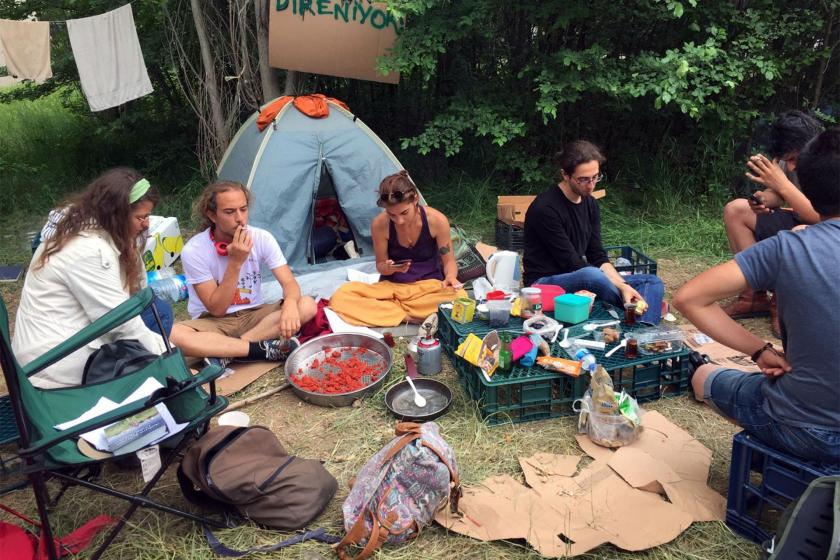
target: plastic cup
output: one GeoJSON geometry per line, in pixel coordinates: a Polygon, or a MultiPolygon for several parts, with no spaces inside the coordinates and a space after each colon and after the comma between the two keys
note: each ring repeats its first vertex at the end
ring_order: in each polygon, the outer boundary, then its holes
{"type": "Polygon", "coordinates": [[[248,427],[250,424],[250,418],[246,413],[239,411],[232,411],[222,414],[218,419],[218,425],[225,426],[248,427]]]}
{"type": "Polygon", "coordinates": [[[491,300],[487,302],[488,310],[488,319],[490,327],[495,328],[506,326],[509,324],[511,306],[511,302],[507,300],[491,300]]]}
{"type": "Polygon", "coordinates": [[[634,325],[636,322],[636,313],[637,305],[634,303],[624,303],[624,323],[627,325],[634,325]]]}

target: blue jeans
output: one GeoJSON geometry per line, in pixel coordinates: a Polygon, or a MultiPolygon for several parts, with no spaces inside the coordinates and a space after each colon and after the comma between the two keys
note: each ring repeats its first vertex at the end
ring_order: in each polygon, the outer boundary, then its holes
{"type": "MultiPolygon", "coordinates": [[[[534,284],[549,284],[561,286],[566,292],[571,293],[581,290],[586,290],[596,294],[597,298],[619,308],[623,308],[623,300],[617,287],[613,284],[602,270],[593,266],[587,266],[572,272],[544,277],[537,280],[534,284]]],[[[659,324],[661,317],[661,305],[664,295],[664,284],[657,276],[646,274],[631,274],[623,277],[626,282],[640,293],[649,306],[640,320],[653,324],[659,324]]]]}
{"type": "Polygon", "coordinates": [[[174,320],[172,305],[154,295],[153,302],[142,312],[141,317],[146,326],[156,334],[160,334],[160,330],[155,320],[152,308],[152,303],[156,307],[165,331],[167,337],[170,335],[174,320]]]}
{"type": "Polygon", "coordinates": [[[771,447],[798,458],[821,463],[827,468],[840,470],[840,431],[831,430],[814,427],[808,428],[788,425],[771,417],[764,409],[765,400],[762,390],[763,385],[773,382],[761,373],[756,372],[752,373],[734,369],[718,368],[705,379],[703,391],[703,400],[721,414],[733,420],[751,434],[771,447]]]}

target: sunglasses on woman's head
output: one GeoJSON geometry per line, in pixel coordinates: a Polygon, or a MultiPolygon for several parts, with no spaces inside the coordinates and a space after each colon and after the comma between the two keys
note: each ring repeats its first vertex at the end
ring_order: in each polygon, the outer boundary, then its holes
{"type": "Polygon", "coordinates": [[[396,203],[400,203],[406,200],[413,200],[416,196],[416,190],[410,190],[408,191],[395,191],[388,193],[382,193],[379,197],[379,204],[396,203]]]}

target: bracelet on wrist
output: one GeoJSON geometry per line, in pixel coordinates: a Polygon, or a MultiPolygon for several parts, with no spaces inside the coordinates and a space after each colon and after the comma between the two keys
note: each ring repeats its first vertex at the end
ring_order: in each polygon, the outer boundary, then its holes
{"type": "Polygon", "coordinates": [[[761,356],[765,351],[770,350],[775,352],[774,345],[770,342],[766,342],[764,345],[751,355],[751,360],[756,364],[761,356]]]}

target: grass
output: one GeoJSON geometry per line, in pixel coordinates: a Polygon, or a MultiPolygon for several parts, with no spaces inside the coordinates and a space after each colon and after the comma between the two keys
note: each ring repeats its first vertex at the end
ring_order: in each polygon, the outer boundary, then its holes
{"type": "MultiPolygon", "coordinates": [[[[57,96],[34,104],[20,102],[0,107],[0,123],[5,134],[0,139],[0,196],[4,196],[0,234],[0,263],[26,263],[29,258],[27,234],[41,227],[48,208],[109,164],[95,152],[110,138],[98,139],[91,120],[69,112],[57,96]]],[[[704,173],[678,175],[666,155],[625,165],[626,172],[605,184],[609,194],[601,203],[605,244],[632,244],[657,259],[669,292],[706,266],[729,257],[720,218],[722,199],[715,188],[698,197],[694,193],[704,173]],[[648,177],[642,188],[633,178],[648,177]]],[[[342,532],[340,506],[347,493],[348,483],[365,461],[393,436],[393,421],[384,406],[384,389],[357,408],[324,409],[303,404],[288,391],[246,407],[253,423],[271,427],[286,447],[297,455],[322,459],[341,485],[337,496],[313,526],[323,526],[335,534],[342,532]]],[[[537,452],[579,453],[574,442],[575,418],[488,427],[478,417],[475,406],[465,395],[448,360],[444,359],[443,381],[453,388],[455,398],[450,412],[439,420],[443,435],[455,448],[463,481],[472,485],[491,475],[508,474],[522,480],[517,458],[537,452]]],[[[104,558],[183,559],[195,560],[214,558],[196,526],[159,512],[141,510],[104,558]]],[[[518,193],[493,175],[478,178],[456,173],[445,182],[421,185],[426,200],[474,236],[493,245],[496,195],[518,193]]],[[[728,560],[757,557],[757,547],[732,534],[722,523],[697,523],[672,542],[641,553],[626,553],[604,545],[585,557],[599,559],[618,558],[728,560]]],[[[483,543],[451,534],[434,525],[408,545],[386,547],[375,557],[406,560],[466,558],[520,560],[540,557],[522,542],[483,543]]],[[[705,407],[683,396],[651,403],[647,407],[658,411],[691,433],[714,452],[710,485],[721,493],[726,493],[731,439],[736,429],[705,407]]],[[[123,502],[70,488],[53,514],[57,534],[66,534],[98,513],[120,514],[123,502]]],[[[159,213],[178,216],[187,231],[190,204],[204,184],[195,171],[181,170],[183,179],[169,181],[159,213]]],[[[218,533],[227,545],[236,548],[276,543],[285,535],[250,525],[218,533]]],[[[163,501],[181,506],[185,504],[173,474],[168,474],[152,495],[163,501]]],[[[306,558],[306,553],[332,554],[325,545],[309,543],[267,555],[272,558],[306,558]]],[[[104,479],[138,489],[142,486],[138,473],[107,466],[104,479]]],[[[278,368],[234,397],[237,401],[276,385],[283,374],[278,368]]],[[[33,517],[36,509],[29,490],[3,496],[3,501],[33,517]]],[[[0,287],[13,321],[22,282],[0,287]]],[[[398,382],[404,372],[400,360],[406,342],[401,340],[389,385],[398,382]]],[[[186,318],[183,304],[176,308],[180,318],[186,318]]],[[[7,445],[0,453],[5,455],[13,450],[7,445]]]]}

